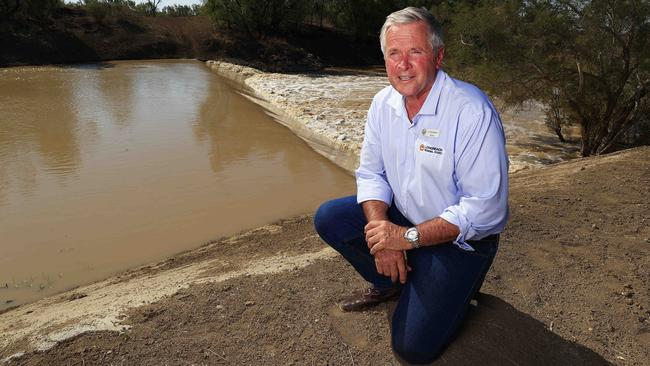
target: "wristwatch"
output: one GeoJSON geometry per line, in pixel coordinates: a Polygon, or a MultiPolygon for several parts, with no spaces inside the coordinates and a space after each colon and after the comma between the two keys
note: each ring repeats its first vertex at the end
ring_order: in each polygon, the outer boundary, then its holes
{"type": "Polygon", "coordinates": [[[411,244],[412,248],[416,249],[420,247],[420,241],[419,243],[420,236],[418,231],[416,227],[411,227],[405,232],[404,237],[411,244]]]}

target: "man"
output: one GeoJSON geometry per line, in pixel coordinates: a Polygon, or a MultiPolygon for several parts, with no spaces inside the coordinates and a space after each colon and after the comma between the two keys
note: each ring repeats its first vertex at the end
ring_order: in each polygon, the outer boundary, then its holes
{"type": "Polygon", "coordinates": [[[498,237],[508,219],[508,165],[503,128],[497,112],[487,97],[476,87],[449,77],[441,68],[444,50],[440,27],[434,17],[426,10],[410,7],[389,15],[379,35],[390,85],[375,95],[368,114],[359,167],[356,171],[357,195],[323,203],[315,215],[315,227],[322,239],[343,255],[372,287],[340,302],[339,307],[344,311],[360,310],[400,295],[392,320],[392,345],[398,356],[411,363],[428,363],[440,354],[458,328],[472,299],[478,291],[497,251],[498,237]]]}

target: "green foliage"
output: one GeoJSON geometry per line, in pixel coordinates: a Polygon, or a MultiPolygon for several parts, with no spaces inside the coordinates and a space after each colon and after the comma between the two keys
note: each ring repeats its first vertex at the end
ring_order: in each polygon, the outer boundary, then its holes
{"type": "Polygon", "coordinates": [[[0,20],[7,19],[36,19],[40,20],[48,18],[54,11],[63,5],[61,0],[0,0],[0,20]]]}
{"type": "MultiPolygon", "coordinates": [[[[148,16],[155,16],[160,12],[158,8],[161,0],[148,0],[143,2],[137,3],[133,0],[79,0],[79,5],[83,8],[93,17],[99,22],[104,22],[107,18],[111,18],[129,16],[136,14],[148,16]]],[[[167,7],[173,12],[177,6],[172,7],[167,7]]],[[[187,7],[191,11],[192,7],[187,7]]],[[[171,15],[177,15],[173,14],[168,14],[171,15]]]]}
{"type": "Polygon", "coordinates": [[[196,15],[207,15],[205,7],[203,3],[201,4],[194,4],[191,6],[192,8],[193,13],[196,15]]]}
{"type": "Polygon", "coordinates": [[[434,5],[442,3],[444,1],[426,0],[332,0],[325,3],[327,17],[340,29],[359,36],[376,35],[379,31],[385,20],[387,15],[397,10],[403,9],[408,6],[423,7],[429,9],[434,5]]]}
{"type": "Polygon", "coordinates": [[[135,1],[131,0],[80,0],[80,6],[86,10],[96,21],[100,23],[104,22],[106,18],[113,17],[127,16],[133,14],[136,8],[135,1]]]}
{"type": "Polygon", "coordinates": [[[257,36],[291,30],[305,21],[322,26],[325,22],[332,24],[342,31],[362,36],[376,35],[388,14],[396,10],[409,6],[415,6],[428,8],[441,3],[454,1],[431,0],[264,0],[207,0],[204,7],[207,13],[218,23],[223,26],[244,31],[257,36]]]}
{"type": "Polygon", "coordinates": [[[152,16],[156,16],[158,12],[158,8],[161,1],[162,0],[146,0],[146,1],[137,5],[136,6],[136,12],[141,14],[144,15],[152,16]]]}
{"type": "Polygon", "coordinates": [[[207,0],[204,6],[208,15],[209,15],[219,24],[228,28],[236,29],[258,37],[261,37],[268,34],[277,34],[294,28],[303,21],[307,13],[311,1],[293,0],[207,0]]]}
{"type": "Polygon", "coordinates": [[[582,156],[608,152],[630,131],[639,131],[639,126],[646,125],[650,109],[650,3],[646,0],[556,0],[552,1],[518,0],[484,0],[473,4],[459,3],[446,9],[449,36],[447,43],[448,66],[457,74],[478,84],[512,104],[520,103],[528,99],[537,99],[547,104],[547,124],[562,138],[562,127],[572,123],[581,127],[582,156]]]}
{"type": "Polygon", "coordinates": [[[196,10],[199,8],[186,5],[181,5],[175,4],[177,5],[166,6],[162,9],[161,14],[163,15],[177,17],[182,17],[193,16],[197,15],[196,10]]]}

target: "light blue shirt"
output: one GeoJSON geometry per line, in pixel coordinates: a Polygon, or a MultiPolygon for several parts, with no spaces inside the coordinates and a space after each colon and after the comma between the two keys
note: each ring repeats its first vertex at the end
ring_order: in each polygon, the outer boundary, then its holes
{"type": "Polygon", "coordinates": [[[374,97],[368,113],[359,167],[356,171],[357,199],[359,203],[369,200],[380,200],[390,205],[393,200],[401,213],[415,225],[439,217],[459,227],[460,233],[453,243],[466,250],[474,250],[466,241],[477,240],[502,231],[508,219],[508,161],[505,145],[505,136],[499,115],[486,95],[473,85],[452,78],[439,69],[434,84],[422,107],[411,123],[406,110],[403,97],[391,86],[386,87],[374,97]]]}

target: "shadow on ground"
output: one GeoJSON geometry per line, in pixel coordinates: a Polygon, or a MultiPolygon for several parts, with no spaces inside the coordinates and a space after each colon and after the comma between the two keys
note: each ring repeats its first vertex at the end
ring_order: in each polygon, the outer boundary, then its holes
{"type": "Polygon", "coordinates": [[[511,305],[499,298],[491,295],[481,294],[478,307],[471,306],[465,322],[457,337],[439,359],[435,361],[433,365],[557,365],[612,365],[597,353],[581,345],[563,338],[549,330],[547,326],[528,315],[517,310],[511,305]]]}

